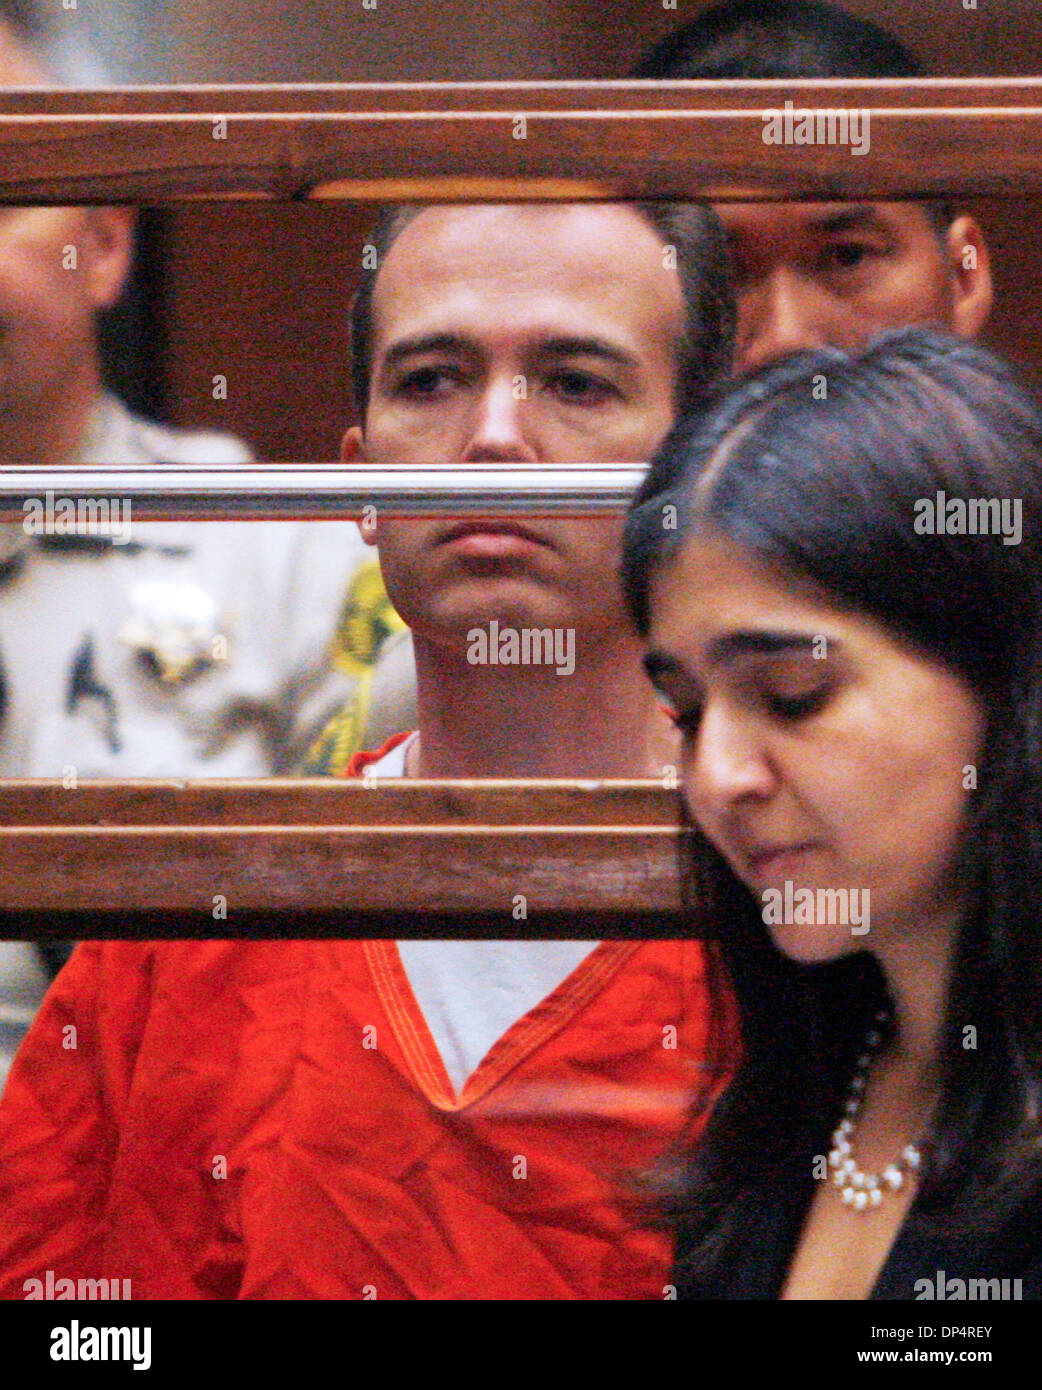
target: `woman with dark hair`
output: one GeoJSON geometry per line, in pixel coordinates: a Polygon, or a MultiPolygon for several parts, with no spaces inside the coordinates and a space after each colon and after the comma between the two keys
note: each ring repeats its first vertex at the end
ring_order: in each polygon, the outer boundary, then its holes
{"type": "Polygon", "coordinates": [[[645,665],[682,729],[684,809],[703,834],[690,836],[689,899],[716,936],[722,1047],[729,999],[737,1001],[743,1056],[697,1150],[685,1164],[676,1204],[678,1294],[703,1298],[1033,1298],[1042,1296],[1042,470],[1042,414],[989,351],[922,329],[882,336],[859,359],[825,350],[778,362],[675,428],[658,454],[628,517],[623,568],[631,609],[650,646],[645,665]]]}

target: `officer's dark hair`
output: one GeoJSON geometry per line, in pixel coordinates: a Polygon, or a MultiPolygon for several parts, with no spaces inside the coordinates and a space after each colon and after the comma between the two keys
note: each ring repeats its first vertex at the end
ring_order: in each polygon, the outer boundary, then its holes
{"type": "MultiPolygon", "coordinates": [[[[710,209],[698,204],[638,201],[628,205],[647,220],[666,245],[675,248],[685,310],[685,326],[677,347],[676,403],[678,411],[692,409],[712,391],[731,369],[736,314],[733,296],[729,287],[726,246],[721,225],[710,209]]],[[[398,237],[423,208],[407,204],[385,209],[367,242],[374,268],[366,270],[350,309],[351,373],[354,401],[364,428],[369,404],[372,367],[373,299],[379,270],[398,237]]]]}
{"type": "MultiPolygon", "coordinates": [[[[671,80],[885,78],[918,78],[925,74],[913,53],[889,31],[874,23],[819,0],[724,0],[656,43],[633,69],[632,77],[671,80]]],[[[943,232],[955,217],[955,209],[949,202],[934,200],[922,204],[936,230],[943,232]]]]}
{"type": "Polygon", "coordinates": [[[0,0],[0,21],[6,22],[19,39],[31,44],[40,41],[47,33],[47,25],[42,12],[35,0],[0,0]]]}
{"type": "Polygon", "coordinates": [[[633,77],[670,79],[843,78],[917,77],[923,75],[917,59],[897,38],[875,23],[852,15],[820,0],[725,0],[659,41],[642,59],[633,72],[633,77]]]}

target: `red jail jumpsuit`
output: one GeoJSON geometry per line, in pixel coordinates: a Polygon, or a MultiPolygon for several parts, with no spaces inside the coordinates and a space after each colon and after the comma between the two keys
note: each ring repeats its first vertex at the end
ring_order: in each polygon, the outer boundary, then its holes
{"type": "MultiPolygon", "coordinates": [[[[395,942],[305,941],[83,943],[57,979],[15,1061],[0,1108],[0,1296],[23,1299],[29,1278],[130,1278],[133,1298],[661,1298],[669,1278],[671,1237],[646,1225],[635,1199],[635,1177],[654,1163],[680,1131],[693,1084],[701,1081],[708,1007],[701,946],[694,942],[601,942],[558,987],[497,1040],[457,1098],[410,986],[395,942]]],[[[356,773],[385,749],[354,764],[356,773]]]]}

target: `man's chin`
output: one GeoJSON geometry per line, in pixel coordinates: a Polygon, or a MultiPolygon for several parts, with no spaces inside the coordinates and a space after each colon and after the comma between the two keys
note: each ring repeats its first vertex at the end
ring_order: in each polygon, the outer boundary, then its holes
{"type": "Polygon", "coordinates": [[[444,630],[466,635],[474,627],[487,627],[493,619],[501,627],[521,628],[575,626],[577,615],[568,597],[545,583],[526,575],[499,575],[495,576],[468,576],[428,593],[423,602],[424,616],[444,630]]]}
{"type": "Polygon", "coordinates": [[[416,626],[419,631],[438,632],[443,640],[451,640],[462,644],[468,642],[476,629],[503,636],[509,633],[538,629],[576,628],[574,616],[568,619],[562,615],[519,605],[502,604],[438,615],[432,614],[428,620],[416,626]]]}
{"type": "Polygon", "coordinates": [[[459,650],[462,660],[467,660],[468,651],[473,653],[476,641],[483,642],[487,652],[508,650],[510,641],[517,641],[523,632],[532,631],[576,629],[575,615],[553,605],[521,602],[516,598],[497,601],[493,598],[483,604],[450,605],[434,607],[414,616],[415,621],[408,621],[416,637],[434,642],[441,647],[459,650]]]}

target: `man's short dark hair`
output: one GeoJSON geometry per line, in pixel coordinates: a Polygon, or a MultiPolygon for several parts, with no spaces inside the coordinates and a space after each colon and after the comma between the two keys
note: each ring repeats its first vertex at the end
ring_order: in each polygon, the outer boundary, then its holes
{"type": "MultiPolygon", "coordinates": [[[[924,75],[919,61],[903,43],[883,27],[820,0],[724,0],[656,43],[633,69],[632,77],[668,80],[853,79],[917,78],[924,75]]],[[[939,234],[947,228],[955,216],[954,206],[946,200],[920,200],[922,208],[939,234]]]]}
{"type": "MultiPolygon", "coordinates": [[[[684,329],[677,347],[676,405],[679,412],[689,410],[707,397],[731,369],[736,316],[733,296],[729,287],[726,245],[722,229],[712,210],[698,204],[642,201],[627,205],[649,222],[666,247],[674,248],[685,310],[684,329]]],[[[399,235],[424,208],[410,205],[385,208],[368,242],[376,268],[367,270],[351,307],[351,376],[354,399],[363,428],[368,411],[373,360],[373,299],[380,268],[399,235]]]]}

